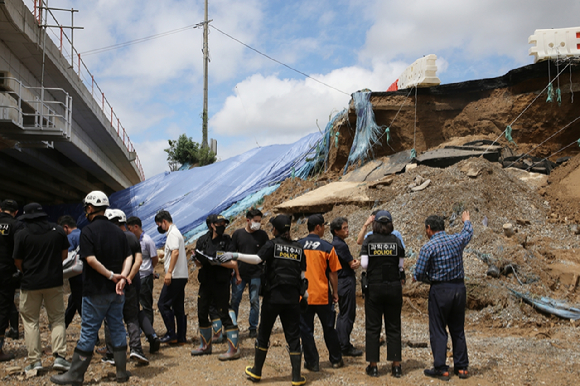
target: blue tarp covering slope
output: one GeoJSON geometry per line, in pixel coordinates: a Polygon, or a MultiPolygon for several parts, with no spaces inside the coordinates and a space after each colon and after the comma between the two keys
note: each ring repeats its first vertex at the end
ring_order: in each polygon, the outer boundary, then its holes
{"type": "Polygon", "coordinates": [[[156,213],[163,209],[170,211],[174,222],[184,235],[204,222],[207,215],[211,213],[220,213],[247,196],[290,177],[292,170],[299,170],[305,165],[307,156],[312,153],[321,137],[320,133],[315,133],[305,137],[293,144],[285,145],[275,145],[253,149],[238,156],[210,165],[183,171],[162,173],[134,186],[111,195],[111,207],[123,210],[127,216],[139,216],[143,222],[143,228],[153,239],[158,246],[164,242],[165,237],[158,233],[153,220],[156,213]]]}
{"type": "Polygon", "coordinates": [[[552,314],[565,319],[580,320],[580,308],[572,306],[565,302],[560,301],[547,297],[542,297],[538,299],[531,296],[516,291],[512,289],[509,290],[517,297],[522,299],[526,302],[538,309],[546,313],[552,314]]]}

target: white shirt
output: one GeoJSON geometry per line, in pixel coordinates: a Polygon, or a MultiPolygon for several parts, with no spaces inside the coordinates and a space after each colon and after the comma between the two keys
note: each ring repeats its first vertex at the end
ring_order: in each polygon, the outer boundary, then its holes
{"type": "Polygon", "coordinates": [[[172,278],[177,279],[188,278],[188,273],[187,260],[183,236],[175,224],[171,224],[168,231],[165,247],[165,256],[164,267],[167,274],[171,259],[171,253],[174,249],[179,251],[179,255],[172,274],[172,278]]]}
{"type": "Polygon", "coordinates": [[[153,268],[151,258],[157,256],[157,251],[154,243],[151,237],[143,232],[140,237],[140,241],[142,252],[142,263],[140,267],[139,273],[141,278],[147,277],[153,273],[153,268]]]}

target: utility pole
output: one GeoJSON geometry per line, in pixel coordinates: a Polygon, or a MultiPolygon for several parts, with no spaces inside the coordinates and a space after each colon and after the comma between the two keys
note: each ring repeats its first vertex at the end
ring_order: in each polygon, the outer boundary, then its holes
{"type": "Polygon", "coordinates": [[[209,26],[208,13],[208,0],[205,0],[205,11],[203,41],[203,48],[204,64],[203,68],[204,72],[204,97],[203,106],[202,121],[203,119],[202,128],[202,148],[208,147],[208,66],[209,60],[208,37],[208,30],[209,26]]]}

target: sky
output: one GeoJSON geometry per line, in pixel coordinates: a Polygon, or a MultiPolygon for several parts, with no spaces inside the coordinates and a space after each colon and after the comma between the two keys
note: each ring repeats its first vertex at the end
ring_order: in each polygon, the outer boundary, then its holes
{"type": "MultiPolygon", "coordinates": [[[[351,93],[365,88],[384,92],[412,62],[428,53],[437,55],[437,75],[443,84],[500,76],[512,69],[533,63],[533,57],[528,55],[528,38],[536,29],[569,28],[579,26],[580,2],[576,0],[436,0],[209,0],[210,33],[209,38],[209,137],[218,141],[218,159],[223,160],[255,147],[294,142],[304,136],[324,128],[332,116],[348,106],[351,93]],[[311,77],[306,77],[247,48],[218,30],[311,77]]],[[[74,24],[85,28],[74,32],[75,47],[110,102],[136,148],[147,178],[168,170],[165,150],[169,139],[176,139],[183,133],[201,144],[202,137],[203,81],[202,28],[187,28],[204,20],[204,0],[49,0],[49,7],[79,10],[74,15],[74,24]],[[184,30],[146,41],[96,53],[89,51],[177,30],[184,30]]],[[[61,24],[70,26],[70,12],[54,11],[61,24]]],[[[31,9],[33,0],[24,0],[31,9]]]]}

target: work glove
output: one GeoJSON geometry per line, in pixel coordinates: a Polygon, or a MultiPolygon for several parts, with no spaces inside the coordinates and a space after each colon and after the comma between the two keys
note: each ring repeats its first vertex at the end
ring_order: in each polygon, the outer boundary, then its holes
{"type": "Polygon", "coordinates": [[[221,264],[226,263],[232,260],[237,260],[238,256],[238,253],[228,252],[224,252],[226,253],[221,254],[215,258],[221,264]]]}

